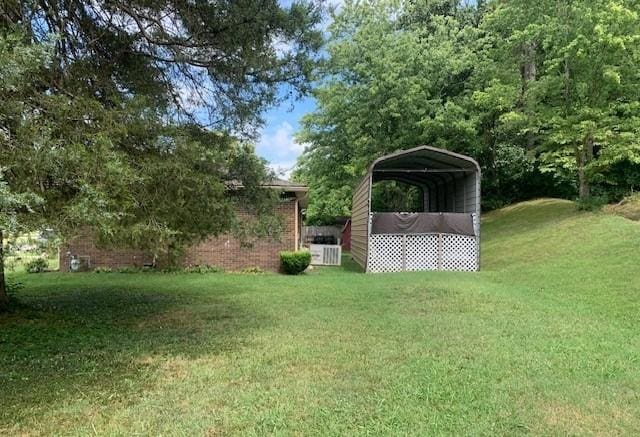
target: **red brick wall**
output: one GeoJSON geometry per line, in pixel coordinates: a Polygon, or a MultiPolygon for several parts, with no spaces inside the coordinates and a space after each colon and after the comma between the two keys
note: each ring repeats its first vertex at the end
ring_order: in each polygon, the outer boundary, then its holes
{"type": "MultiPolygon", "coordinates": [[[[207,265],[219,267],[228,271],[235,271],[249,268],[258,267],[267,271],[278,271],[280,267],[279,252],[285,250],[296,250],[296,199],[290,199],[280,203],[275,210],[283,216],[283,231],[278,239],[258,239],[249,247],[242,247],[237,239],[229,235],[214,237],[188,248],[185,252],[183,266],[200,265],[207,265]]],[[[90,256],[91,268],[102,267],[118,268],[132,266],[140,267],[153,261],[152,256],[142,251],[126,249],[120,250],[109,250],[96,247],[92,238],[87,236],[83,236],[75,239],[60,250],[60,271],[69,271],[70,256],[90,256]]],[[[239,211],[240,219],[250,220],[250,215],[239,211]]]]}
{"type": "Polygon", "coordinates": [[[96,247],[94,239],[89,235],[85,235],[74,239],[68,244],[60,248],[59,255],[60,267],[60,271],[70,271],[70,266],[71,256],[89,257],[89,268],[93,269],[97,267],[122,268],[123,267],[139,267],[153,263],[153,256],[146,252],[140,250],[130,249],[114,249],[112,250],[96,247]]]}
{"type": "MultiPolygon", "coordinates": [[[[279,252],[285,250],[295,250],[296,246],[295,239],[295,200],[281,202],[277,208],[277,212],[282,214],[284,221],[283,231],[278,239],[257,239],[251,247],[242,247],[237,239],[229,235],[223,235],[209,239],[186,250],[184,265],[208,265],[220,267],[229,271],[235,271],[247,268],[257,267],[269,271],[278,271],[280,267],[279,252]]],[[[251,219],[248,214],[239,212],[240,219],[251,219]]]]}

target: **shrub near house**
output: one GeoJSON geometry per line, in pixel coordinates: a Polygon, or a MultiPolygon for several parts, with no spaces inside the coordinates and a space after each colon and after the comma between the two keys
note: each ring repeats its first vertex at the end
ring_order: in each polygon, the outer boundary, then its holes
{"type": "Polygon", "coordinates": [[[296,275],[304,272],[310,264],[311,260],[311,253],[305,250],[296,252],[286,251],[280,253],[280,258],[283,271],[287,274],[296,275]]]}
{"type": "Polygon", "coordinates": [[[41,273],[46,271],[48,267],[48,263],[46,259],[42,258],[35,258],[27,263],[25,266],[25,270],[29,273],[41,273]]]}

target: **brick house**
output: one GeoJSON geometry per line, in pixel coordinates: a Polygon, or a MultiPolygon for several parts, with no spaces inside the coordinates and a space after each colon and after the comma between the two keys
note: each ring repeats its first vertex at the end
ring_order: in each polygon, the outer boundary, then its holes
{"type": "MultiPolygon", "coordinates": [[[[186,249],[183,262],[183,266],[204,265],[214,266],[229,271],[234,271],[257,267],[266,271],[278,271],[280,267],[279,252],[286,250],[298,250],[300,246],[302,225],[302,211],[307,205],[308,186],[277,179],[269,183],[267,187],[281,191],[281,199],[275,211],[283,217],[283,231],[279,238],[264,238],[256,240],[249,246],[242,246],[238,240],[228,233],[207,239],[186,249]]],[[[72,258],[78,259],[84,269],[92,270],[99,267],[117,268],[130,267],[141,267],[153,264],[153,255],[145,251],[133,249],[109,249],[97,247],[92,237],[86,235],[74,238],[59,250],[60,271],[70,271],[72,258]]],[[[238,212],[241,218],[244,214],[249,219],[248,213],[238,212]]]]}

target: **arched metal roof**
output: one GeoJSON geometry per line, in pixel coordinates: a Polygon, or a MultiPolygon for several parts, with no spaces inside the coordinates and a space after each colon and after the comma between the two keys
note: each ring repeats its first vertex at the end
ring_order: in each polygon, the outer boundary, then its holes
{"type": "Polygon", "coordinates": [[[480,173],[480,168],[478,164],[473,158],[443,149],[427,146],[421,146],[395,152],[376,159],[370,166],[368,172],[372,174],[372,181],[391,180],[396,180],[407,183],[421,186],[434,184],[438,185],[445,182],[461,178],[470,173],[480,173]]]}

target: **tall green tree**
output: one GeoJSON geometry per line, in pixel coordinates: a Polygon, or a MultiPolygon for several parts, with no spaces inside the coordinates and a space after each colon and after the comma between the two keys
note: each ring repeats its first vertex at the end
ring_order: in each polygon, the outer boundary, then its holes
{"type": "Polygon", "coordinates": [[[0,312],[8,308],[9,302],[4,272],[4,241],[8,233],[19,232],[27,227],[26,220],[19,219],[20,215],[31,212],[34,205],[42,200],[30,190],[23,191],[8,184],[6,174],[11,171],[10,160],[4,157],[16,142],[16,136],[23,128],[26,123],[24,115],[32,112],[28,100],[33,95],[31,88],[34,78],[46,59],[46,49],[41,46],[32,46],[21,44],[20,35],[0,36],[0,98],[3,103],[0,107],[0,312]]]}
{"type": "Polygon", "coordinates": [[[476,38],[475,29],[468,22],[472,12],[451,2],[427,2],[412,4],[394,1],[383,1],[370,3],[347,2],[331,26],[327,62],[319,85],[314,91],[318,108],[303,119],[298,141],[310,144],[299,162],[296,177],[306,180],[311,188],[308,217],[311,222],[330,221],[334,216],[350,214],[352,190],[368,164],[381,154],[422,144],[429,144],[461,151],[474,149],[474,122],[466,114],[461,98],[467,92],[466,83],[476,59],[470,43],[476,38]]]}
{"type": "Polygon", "coordinates": [[[638,105],[640,88],[637,75],[640,23],[640,4],[635,0],[551,0],[533,3],[522,0],[474,2],[439,0],[414,1],[347,2],[331,28],[327,64],[316,89],[317,109],[303,120],[299,140],[310,144],[300,160],[296,176],[310,183],[312,194],[308,219],[321,222],[349,213],[351,192],[368,162],[385,153],[426,143],[469,154],[479,161],[483,171],[483,206],[490,209],[520,199],[538,196],[589,197],[593,189],[616,197],[639,185],[640,163],[638,156],[638,105]]]}
{"type": "Polygon", "coordinates": [[[640,4],[636,1],[603,1],[599,0],[579,1],[550,1],[531,3],[518,1],[497,2],[485,21],[485,29],[501,42],[497,45],[503,56],[494,58],[496,67],[520,65],[523,69],[519,84],[502,76],[499,85],[519,90],[516,104],[502,115],[502,127],[527,138],[528,145],[537,151],[541,168],[558,176],[576,180],[579,197],[584,200],[590,197],[592,184],[606,185],[610,170],[620,163],[640,164],[639,143],[637,139],[639,120],[640,78],[637,73],[640,33],[640,4]]]}
{"type": "MultiPolygon", "coordinates": [[[[0,3],[0,163],[2,167],[0,229],[3,233],[51,227],[67,238],[88,226],[104,244],[130,244],[169,254],[198,239],[232,229],[245,236],[248,228],[234,218],[237,204],[263,215],[267,224],[254,227],[251,232],[276,233],[278,221],[265,215],[274,196],[260,187],[269,175],[264,161],[255,156],[253,148],[232,137],[231,133],[246,137],[259,127],[262,109],[277,101],[277,89],[283,85],[304,93],[313,64],[313,54],[321,42],[320,32],[314,28],[320,19],[320,9],[312,3],[297,2],[285,8],[275,1],[182,2],[178,1],[7,1],[0,3]]],[[[6,309],[6,294],[2,275],[0,310],[6,309]]]]}
{"type": "MultiPolygon", "coordinates": [[[[165,124],[158,110],[150,107],[144,99],[131,99],[111,109],[87,97],[71,97],[39,92],[43,84],[42,70],[48,67],[51,57],[50,47],[25,43],[22,35],[12,34],[0,39],[0,97],[4,103],[0,109],[0,230],[4,236],[51,226],[63,237],[72,237],[88,227],[102,243],[143,247],[162,255],[170,255],[188,243],[229,230],[242,230],[233,213],[238,204],[265,216],[273,193],[259,187],[269,177],[264,161],[255,156],[253,148],[223,134],[203,130],[200,126],[165,124]]],[[[0,273],[0,304],[6,308],[5,276],[0,273]]],[[[278,232],[272,226],[261,232],[278,232]]],[[[0,268],[4,260],[0,254],[0,268]]]]}

